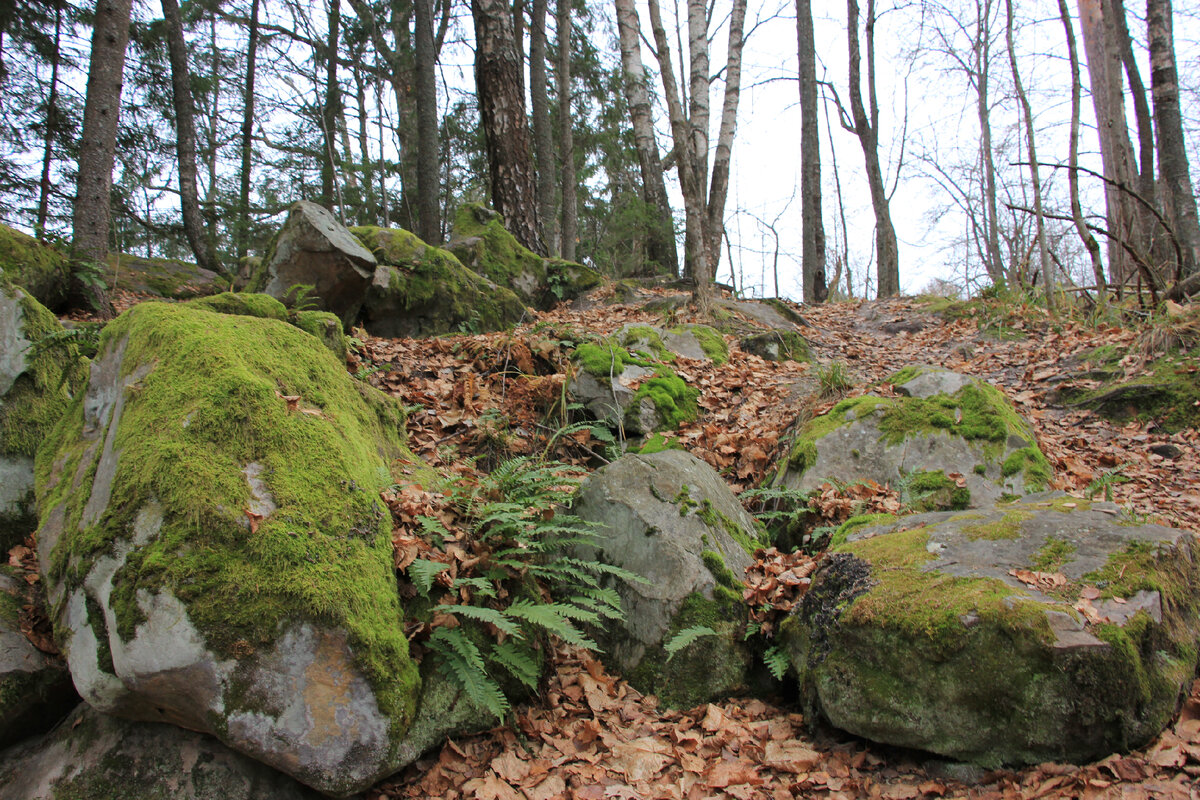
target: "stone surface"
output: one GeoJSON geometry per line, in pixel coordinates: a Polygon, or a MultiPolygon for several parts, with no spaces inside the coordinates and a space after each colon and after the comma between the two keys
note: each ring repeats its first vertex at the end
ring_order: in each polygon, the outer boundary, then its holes
{"type": "Polygon", "coordinates": [[[1059,761],[1082,763],[1147,744],[1169,723],[1194,674],[1200,622],[1194,586],[1200,578],[1197,546],[1193,533],[1135,521],[1111,503],[1091,503],[1056,493],[1041,493],[976,512],[939,512],[905,517],[893,523],[857,529],[822,562],[803,602],[782,627],[782,635],[808,702],[839,728],[876,741],[920,749],[988,766],[1059,761]]]}
{"type": "Polygon", "coordinates": [[[1033,431],[998,390],[978,379],[939,368],[920,366],[906,368],[890,378],[898,397],[882,397],[871,394],[842,401],[825,414],[806,424],[798,433],[789,456],[777,469],[775,484],[807,492],[830,480],[846,482],[864,478],[901,490],[918,483],[929,486],[931,473],[952,488],[956,484],[969,492],[969,498],[956,499],[953,506],[986,507],[1005,494],[1017,495],[1045,489],[1051,477],[1050,468],[1037,446],[1033,431]]]}
{"type": "Polygon", "coordinates": [[[339,223],[328,210],[312,202],[300,201],[291,207],[286,221],[248,287],[251,291],[265,293],[285,302],[295,286],[312,286],[308,298],[316,303],[318,309],[336,314],[348,330],[355,322],[375,272],[376,259],[349,230],[339,223]]]}
{"type": "Polygon", "coordinates": [[[741,338],[739,344],[742,350],[770,361],[812,361],[812,355],[808,343],[799,333],[789,330],[774,330],[747,335],[741,338]]]}
{"type": "Polygon", "coordinates": [[[596,472],[581,486],[573,510],[583,519],[598,523],[598,550],[586,553],[645,577],[646,583],[618,584],[626,619],[612,624],[599,638],[605,661],[628,678],[638,690],[656,693],[671,706],[688,707],[744,688],[749,658],[740,640],[745,618],[738,584],[751,560],[751,550],[759,545],[755,525],[719,475],[710,466],[684,451],[669,450],[647,455],[627,455],[596,472]],[[706,625],[718,635],[700,638],[668,661],[662,645],[675,633],[695,625],[706,625]]]}
{"type": "Polygon", "coordinates": [[[323,796],[289,777],[228,748],[214,738],[166,724],[135,722],[104,715],[82,704],[73,714],[51,733],[0,753],[0,795],[9,800],[78,800],[96,798],[136,798],[140,800],[316,800],[323,796]]]}
{"type": "Polygon", "coordinates": [[[86,372],[86,359],[81,358],[77,345],[64,338],[50,344],[46,337],[63,334],[63,329],[57,318],[22,289],[0,286],[0,552],[5,552],[34,530],[36,523],[34,504],[34,458],[37,448],[66,409],[74,392],[80,385],[86,372]]]}
{"type": "Polygon", "coordinates": [[[174,299],[179,299],[210,295],[222,292],[226,284],[217,273],[194,264],[177,259],[159,258],[149,258],[125,253],[109,253],[108,264],[104,277],[111,288],[174,299]]]}
{"type": "Polygon", "coordinates": [[[379,262],[366,296],[362,324],[372,335],[384,337],[413,337],[438,335],[455,332],[485,332],[513,326],[526,315],[526,308],[513,292],[466,268],[450,252],[430,246],[413,234],[404,230],[363,227],[354,229],[354,233],[377,257],[379,262]]]}
{"type": "Polygon", "coordinates": [[[62,719],[79,700],[72,684],[69,671],[61,660],[38,650],[20,631],[20,609],[28,600],[28,593],[35,590],[15,578],[6,564],[0,567],[0,747],[5,747],[19,740],[45,731],[62,719]]]}
{"type": "Polygon", "coordinates": [[[0,282],[22,288],[43,305],[59,311],[66,302],[71,276],[69,259],[63,251],[0,222],[0,282]]]}
{"type": "Polygon", "coordinates": [[[398,768],[421,689],[416,666],[408,655],[395,588],[389,518],[377,492],[397,480],[388,469],[421,469],[403,444],[403,418],[394,401],[352,379],[317,339],[279,320],[216,313],[182,304],[147,303],[137,306],[106,326],[83,401],[59,427],[39,463],[39,560],[56,628],[78,692],[98,710],[143,720],[164,721],[213,734],[226,744],[331,795],[352,794],[398,768]]]}

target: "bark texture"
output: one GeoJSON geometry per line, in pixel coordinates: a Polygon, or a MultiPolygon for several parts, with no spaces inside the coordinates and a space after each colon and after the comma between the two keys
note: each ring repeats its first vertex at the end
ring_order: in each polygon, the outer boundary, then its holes
{"type": "Polygon", "coordinates": [[[249,210],[253,126],[254,122],[256,65],[259,34],[258,16],[260,0],[252,0],[248,30],[246,79],[243,100],[243,116],[241,126],[238,218],[237,222],[236,251],[239,261],[247,255],[250,235],[249,210]]]}
{"type": "Polygon", "coordinates": [[[814,37],[811,0],[796,0],[801,118],[801,135],[802,265],[803,297],[807,303],[820,303],[827,300],[825,238],[822,215],[821,175],[818,92],[816,73],[814,37]]]}
{"type": "Polygon", "coordinates": [[[560,140],[562,165],[561,172],[562,215],[561,222],[561,254],[564,259],[574,261],[576,257],[576,246],[578,235],[578,208],[573,131],[573,117],[571,109],[571,47],[572,25],[570,15],[570,0],[557,0],[556,11],[559,42],[559,58],[557,66],[557,89],[559,104],[560,140]]]}
{"type": "Polygon", "coordinates": [[[416,169],[417,187],[418,236],[431,245],[439,245],[442,238],[439,199],[439,156],[436,63],[437,56],[433,28],[433,0],[414,0],[417,136],[417,162],[416,169]]]}

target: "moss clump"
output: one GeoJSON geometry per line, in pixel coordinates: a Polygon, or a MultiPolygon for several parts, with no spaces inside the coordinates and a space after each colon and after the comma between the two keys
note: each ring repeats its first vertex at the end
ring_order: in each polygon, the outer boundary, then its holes
{"type": "Polygon", "coordinates": [[[224,292],[212,296],[190,300],[189,305],[218,313],[286,321],[288,316],[287,308],[278,300],[266,294],[224,292]]]}
{"type": "MultiPolygon", "coordinates": [[[[839,402],[828,412],[811,420],[801,429],[792,446],[789,456],[788,466],[798,474],[802,474],[816,462],[817,454],[815,442],[854,419],[861,419],[873,413],[879,407],[888,405],[889,401],[876,396],[865,395],[859,397],[846,399],[839,402]]],[[[782,471],[776,479],[782,479],[782,471]]]]}
{"type": "Polygon", "coordinates": [[[673,329],[672,333],[690,333],[695,337],[706,356],[716,365],[721,365],[727,362],[729,357],[728,346],[720,333],[708,325],[692,325],[683,328],[673,329]]]}
{"type": "Polygon", "coordinates": [[[513,289],[525,302],[542,307],[548,307],[561,300],[571,299],[601,283],[600,273],[580,264],[559,259],[544,259],[523,246],[504,228],[501,216],[478,204],[463,204],[456,213],[453,224],[454,238],[448,247],[464,264],[498,284],[513,289]]]}
{"type": "Polygon", "coordinates": [[[306,310],[290,314],[290,322],[298,328],[318,338],[334,355],[341,362],[345,362],[349,352],[349,343],[344,331],[341,321],[335,313],[311,310],[306,310]]]}
{"type": "Polygon", "coordinates": [[[618,377],[628,365],[647,367],[653,366],[653,362],[632,355],[624,348],[615,344],[609,340],[602,340],[598,343],[586,342],[575,348],[572,358],[583,370],[598,378],[618,377]]]}
{"type": "Polygon", "coordinates": [[[1026,489],[1032,491],[1039,491],[1046,488],[1049,484],[1051,479],[1051,468],[1046,458],[1036,446],[1031,445],[1014,451],[1006,458],[1002,465],[1002,476],[1007,477],[1022,473],[1026,489]]]}
{"type": "Polygon", "coordinates": [[[1113,420],[1122,421],[1133,419],[1158,422],[1163,429],[1169,432],[1200,426],[1200,382],[1195,377],[1200,361],[1196,356],[1173,352],[1154,360],[1144,366],[1137,377],[1125,381],[1118,376],[1089,391],[1066,397],[1072,404],[1090,408],[1113,420]]]}
{"type": "Polygon", "coordinates": [[[1180,593],[1185,589],[1164,578],[1158,568],[1159,546],[1152,542],[1136,539],[1123,550],[1110,556],[1105,566],[1084,575],[1081,580],[1093,584],[1100,589],[1102,597],[1130,597],[1140,591],[1158,592],[1173,602],[1187,601],[1180,593]]]}
{"type": "Polygon", "coordinates": [[[757,355],[767,360],[777,361],[788,360],[799,362],[810,362],[814,359],[808,343],[798,332],[787,330],[778,330],[753,334],[740,340],[739,345],[743,351],[757,355]]]}
{"type": "Polygon", "coordinates": [[[629,413],[635,414],[642,400],[649,399],[657,410],[661,429],[674,429],[683,423],[695,420],[699,413],[697,402],[699,390],[689,386],[677,375],[668,368],[659,366],[656,370],[656,376],[643,382],[636,393],[629,413]]]}
{"type": "Polygon", "coordinates": [[[620,331],[618,343],[630,351],[643,353],[647,358],[662,362],[669,362],[675,360],[675,355],[666,346],[658,330],[650,326],[644,325],[627,326],[620,331]]]}
{"type": "Polygon", "coordinates": [[[1056,572],[1071,560],[1077,549],[1074,544],[1065,539],[1057,537],[1049,537],[1044,545],[1034,556],[1030,565],[1032,569],[1045,572],[1056,572]]]}
{"type": "Polygon", "coordinates": [[[1013,510],[1005,513],[1000,519],[993,522],[962,526],[962,533],[968,540],[991,540],[1014,539],[1021,537],[1022,523],[1033,518],[1034,514],[1030,512],[1013,510]]]}
{"type": "Polygon", "coordinates": [[[832,535],[829,545],[829,549],[835,549],[846,543],[849,536],[861,528],[892,523],[898,519],[897,515],[882,513],[876,513],[853,516],[841,524],[832,535]]]}
{"type": "Polygon", "coordinates": [[[69,259],[63,252],[7,225],[0,223],[0,272],[3,276],[3,282],[23,288],[42,304],[52,309],[59,309],[66,301],[71,278],[69,259]]]}
{"type": "Polygon", "coordinates": [[[668,438],[661,433],[656,432],[647,436],[636,452],[643,455],[656,453],[668,450],[680,450],[684,449],[678,440],[668,438]]]}
{"type": "Polygon", "coordinates": [[[673,498],[672,503],[677,506],[681,517],[687,516],[691,511],[700,507],[700,504],[691,498],[689,485],[684,484],[680,489],[675,498],[673,498]]]}
{"type": "Polygon", "coordinates": [[[381,335],[406,336],[437,335],[457,331],[479,332],[503,329],[515,323],[525,315],[525,307],[511,290],[494,284],[467,268],[451,252],[430,246],[408,231],[366,226],[350,230],[388,271],[387,286],[374,285],[369,289],[365,312],[368,328],[381,335]]]}
{"type": "Polygon", "coordinates": [[[915,511],[920,512],[940,510],[965,510],[970,504],[970,491],[965,487],[960,487],[941,470],[915,472],[908,477],[906,488],[910,496],[909,506],[915,511]]]}
{"type": "Polygon", "coordinates": [[[721,528],[748,554],[752,556],[756,549],[768,546],[769,535],[764,528],[756,528],[752,534],[748,532],[722,512],[714,507],[710,500],[704,499],[696,513],[710,528],[721,528]]]}
{"type": "Polygon", "coordinates": [[[719,586],[733,590],[738,588],[740,584],[733,572],[727,566],[722,556],[714,550],[704,550],[701,554],[702,561],[719,586]]]}
{"type": "Polygon", "coordinates": [[[380,709],[397,723],[392,735],[401,737],[414,709],[417,675],[407,649],[394,582],[388,515],[377,494],[394,480],[389,468],[416,461],[404,444],[401,410],[387,397],[349,378],[341,364],[307,334],[277,320],[223,315],[181,305],[146,303],[132,309],[107,326],[101,340],[101,359],[120,357],[125,401],[113,444],[118,457],[104,514],[85,515],[100,454],[83,436],[83,400],[62,419],[37,458],[41,508],[63,510],[66,522],[50,566],[50,580],[79,586],[97,558],[111,552],[115,542],[126,539],[138,512],[159,505],[164,515],[156,538],[133,551],[113,579],[112,604],[123,636],[138,622],[137,593],[169,591],[187,606],[190,619],[214,651],[228,659],[271,644],[285,626],[303,621],[346,630],[358,665],[374,686],[380,709]],[[252,529],[244,512],[255,496],[245,471],[252,463],[262,466],[258,476],[278,507],[252,529]],[[290,405],[280,395],[300,397],[290,405]]]}

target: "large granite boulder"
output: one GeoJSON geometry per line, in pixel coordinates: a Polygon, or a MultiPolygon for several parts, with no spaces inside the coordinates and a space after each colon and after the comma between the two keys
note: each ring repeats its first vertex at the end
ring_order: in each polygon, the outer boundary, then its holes
{"type": "Polygon", "coordinates": [[[373,335],[384,337],[431,336],[454,332],[485,332],[511,327],[525,316],[526,308],[512,291],[464,267],[452,253],[428,245],[412,233],[399,229],[360,227],[352,230],[358,238],[378,259],[379,263],[366,296],[362,325],[373,335]]]}
{"type": "Polygon", "coordinates": [[[375,273],[376,261],[374,255],[327,210],[313,202],[299,201],[291,207],[285,223],[275,238],[247,287],[248,291],[265,293],[282,301],[296,301],[296,287],[311,287],[303,299],[316,303],[317,309],[334,313],[348,330],[355,322],[375,273]]]}
{"type": "Polygon", "coordinates": [[[46,736],[12,748],[0,754],[0,795],[9,800],[70,800],[98,798],[127,798],[141,800],[317,800],[322,796],[285,775],[228,748],[214,738],[166,724],[137,722],[107,716],[81,704],[65,723],[46,736]]]}
{"type": "Polygon", "coordinates": [[[626,455],[591,475],[580,488],[572,509],[578,516],[597,525],[597,549],[582,553],[645,577],[647,582],[617,584],[626,618],[597,633],[604,660],[641,691],[657,694],[669,706],[685,708],[746,688],[749,655],[742,641],[746,619],[740,584],[753,550],[761,545],[757,528],[720,476],[708,465],[684,451],[668,450],[648,455],[626,455]],[[712,631],[670,657],[663,647],[678,633],[700,625],[712,631]]]}
{"type": "Polygon", "coordinates": [[[976,512],[933,512],[854,530],[823,559],[801,604],[780,628],[806,700],[838,728],[875,741],[921,749],[986,766],[1062,761],[1081,763],[1148,744],[1170,722],[1198,664],[1200,552],[1193,533],[1138,521],[1110,503],[1091,503],[1056,493],[1041,493],[976,512]]]}
{"type": "Polygon", "coordinates": [[[170,722],[214,735],[228,745],[329,794],[348,795],[399,768],[421,690],[417,666],[409,656],[395,584],[389,514],[377,495],[406,469],[420,468],[404,445],[402,412],[391,399],[353,379],[316,338],[278,320],[221,314],[183,305],[149,303],[136,306],[105,327],[85,394],[60,423],[38,457],[39,561],[60,642],[80,694],[98,710],[143,720],[170,722]]]}
{"type": "Polygon", "coordinates": [[[0,222],[0,283],[6,283],[23,288],[43,305],[56,310],[65,305],[70,286],[71,270],[69,258],[60,250],[0,222]]]}
{"type": "Polygon", "coordinates": [[[16,571],[4,564],[0,569],[0,749],[24,738],[44,732],[61,720],[80,701],[71,683],[70,674],[62,660],[37,648],[21,631],[21,612],[34,590],[16,576],[16,571]]]}
{"type": "Polygon", "coordinates": [[[22,289],[0,286],[0,552],[5,552],[37,527],[34,499],[34,458],[38,447],[67,408],[72,395],[86,379],[87,365],[77,346],[65,333],[58,319],[22,289]]]}
{"type": "Polygon", "coordinates": [[[456,213],[450,242],[445,246],[465,266],[499,285],[512,289],[525,304],[544,309],[552,307],[560,301],[571,300],[600,284],[602,279],[598,272],[581,264],[556,258],[543,258],[523,246],[505,229],[503,219],[498,213],[479,204],[463,204],[456,213]]]}
{"type": "Polygon", "coordinates": [[[157,296],[170,299],[181,299],[214,294],[225,290],[228,282],[217,273],[192,263],[176,259],[156,257],[152,258],[122,253],[109,253],[104,277],[110,288],[157,296]]]}
{"type": "Polygon", "coordinates": [[[918,366],[906,368],[887,379],[895,388],[895,396],[866,395],[843,400],[799,429],[788,456],[777,468],[773,484],[807,492],[830,480],[848,482],[865,478],[918,496],[932,507],[959,508],[988,506],[1005,495],[1019,495],[1048,488],[1052,470],[1038,447],[1033,431],[999,390],[981,380],[936,367],[918,366]]]}

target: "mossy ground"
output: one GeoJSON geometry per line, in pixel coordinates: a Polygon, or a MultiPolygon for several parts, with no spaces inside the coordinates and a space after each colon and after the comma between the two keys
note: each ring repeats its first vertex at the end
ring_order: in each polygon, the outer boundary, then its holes
{"type": "Polygon", "coordinates": [[[126,404],[114,444],[120,455],[107,510],[93,526],[80,525],[96,463],[82,463],[82,398],[61,422],[38,456],[41,508],[66,507],[67,525],[53,558],[51,580],[81,581],[93,562],[128,534],[134,515],[154,499],[164,507],[164,525],[155,540],[135,550],[115,577],[112,601],[123,637],[140,621],[136,592],[170,590],[188,606],[190,618],[218,654],[234,657],[270,644],[286,624],[305,620],[346,629],[359,666],[374,684],[381,709],[395,720],[410,720],[416,692],[416,669],[408,654],[392,572],[389,519],[377,493],[394,481],[388,467],[415,460],[404,446],[402,413],[393,401],[348,377],[343,366],[307,334],[279,321],[218,314],[187,306],[147,303],[128,311],[104,329],[101,353],[129,340],[122,364],[127,375],[136,365],[154,365],[150,372],[126,390],[126,404]],[[252,531],[244,515],[252,496],[242,469],[253,461],[264,466],[262,477],[279,508],[252,531]],[[59,480],[51,482],[55,459],[65,459],[59,480]],[[280,395],[300,396],[293,409],[280,395]],[[81,488],[71,487],[75,475],[83,476],[81,488]]]}

